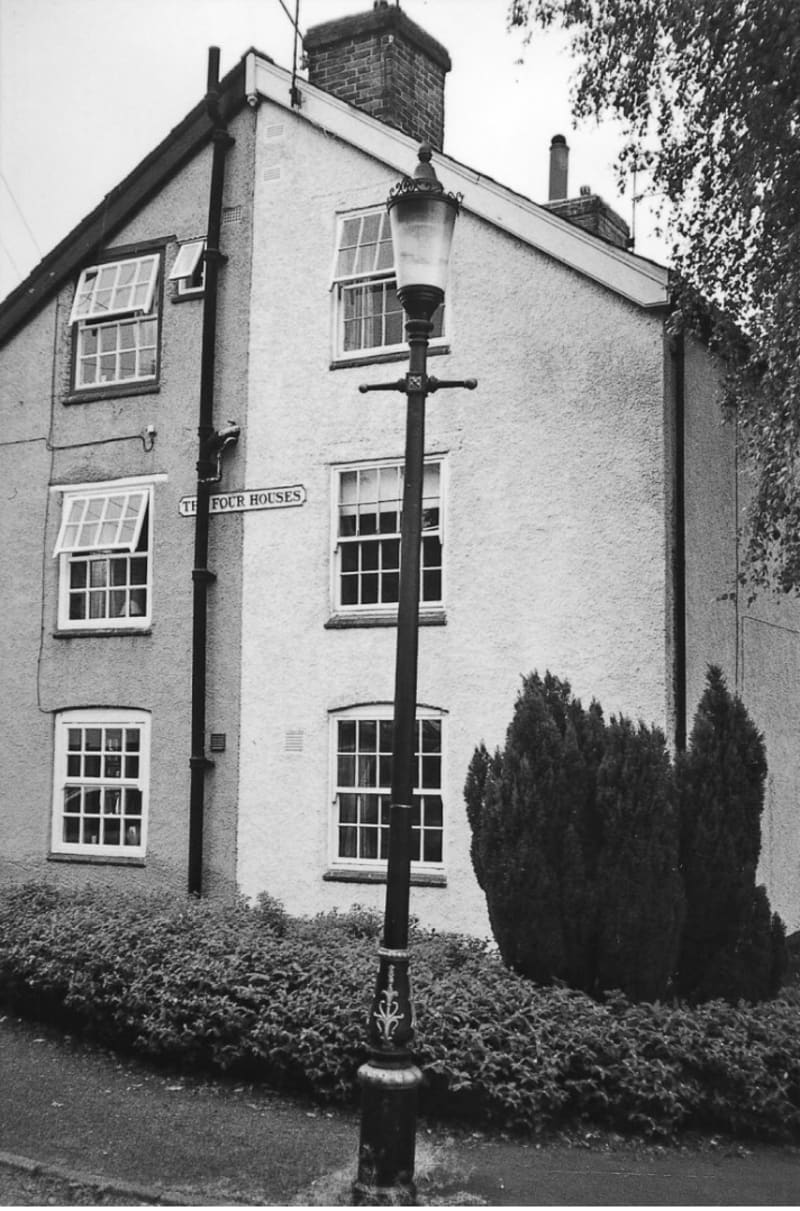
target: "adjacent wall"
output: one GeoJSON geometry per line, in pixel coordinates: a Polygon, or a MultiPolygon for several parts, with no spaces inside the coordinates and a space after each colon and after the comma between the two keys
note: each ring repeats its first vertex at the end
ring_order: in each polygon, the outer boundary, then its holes
{"type": "MultiPolygon", "coordinates": [[[[7,597],[2,656],[3,785],[0,789],[0,882],[33,878],[72,883],[105,882],[121,887],[167,886],[179,892],[186,889],[189,791],[193,522],[179,515],[179,499],[194,494],[203,300],[172,303],[174,288],[161,280],[163,311],[160,378],[157,390],[69,404],[71,337],[68,322],[74,287],[72,282],[4,348],[2,477],[8,501],[2,513],[2,578],[16,590],[7,597]],[[62,709],[91,706],[140,708],[152,712],[149,836],[145,865],[123,865],[105,858],[50,858],[54,714],[62,709]],[[148,634],[57,634],[57,561],[52,557],[61,515],[61,493],[49,487],[151,474],[157,478],[154,490],[153,623],[148,634]],[[157,431],[151,450],[142,435],[149,424],[157,431]]],[[[231,893],[235,882],[241,592],[241,521],[235,517],[212,519],[210,564],[219,577],[210,595],[208,730],[226,734],[228,744],[209,780],[206,819],[206,891],[231,893]]],[[[223,248],[229,260],[221,275],[216,418],[220,424],[243,413],[248,322],[253,114],[246,110],[235,123],[236,146],[229,152],[224,206],[242,208],[238,220],[223,227],[223,248]]],[[[169,274],[180,241],[205,235],[211,154],[203,150],[104,247],[115,248],[153,240],[165,241],[165,278],[169,274]]]]}

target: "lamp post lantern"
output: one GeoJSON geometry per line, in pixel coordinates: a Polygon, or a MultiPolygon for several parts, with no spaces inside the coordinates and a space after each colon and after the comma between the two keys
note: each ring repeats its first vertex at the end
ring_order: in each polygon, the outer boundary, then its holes
{"type": "Polygon", "coordinates": [[[412,815],[416,768],[415,755],[418,634],[425,406],[426,396],[442,387],[476,387],[476,380],[442,381],[427,375],[427,353],[433,314],[444,299],[451,244],[461,197],[445,192],[430,162],[432,149],[423,143],[414,176],[395,185],[387,201],[394,249],[398,296],[406,314],[406,335],[410,350],[408,373],[395,383],[360,386],[360,391],[397,390],[407,395],[406,435],[398,607],[389,838],[385,911],[376,988],[369,1021],[370,1058],[358,1071],[363,1093],[358,1175],[354,1188],[355,1202],[372,1205],[413,1203],[417,1089],[422,1076],[411,1055],[413,1019],[409,977],[408,928],[412,840],[412,815]]]}

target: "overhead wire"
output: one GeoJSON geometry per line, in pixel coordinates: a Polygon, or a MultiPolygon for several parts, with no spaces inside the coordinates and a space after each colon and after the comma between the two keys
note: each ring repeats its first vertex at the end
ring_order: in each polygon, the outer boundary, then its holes
{"type": "Polygon", "coordinates": [[[33,243],[40,258],[42,255],[41,249],[35,236],[3,172],[0,169],[0,180],[4,185],[25,228],[33,243]]]}

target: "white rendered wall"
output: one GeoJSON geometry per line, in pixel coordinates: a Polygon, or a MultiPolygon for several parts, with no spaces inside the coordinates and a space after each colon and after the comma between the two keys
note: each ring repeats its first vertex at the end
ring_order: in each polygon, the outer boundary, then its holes
{"type": "MultiPolygon", "coordinates": [[[[478,377],[477,392],[443,391],[429,400],[426,451],[443,455],[447,469],[445,584],[447,624],[421,629],[418,701],[446,711],[445,799],[447,888],[414,888],[411,909],[428,925],[482,933],[488,930],[483,897],[472,872],[462,787],[475,744],[502,744],[522,675],[547,669],[568,680],[586,703],[595,695],[607,710],[666,725],[663,389],[660,321],[470,215],[468,208],[458,222],[448,296],[449,356],[437,357],[430,371],[440,377],[478,377]]],[[[406,400],[398,393],[359,395],[358,383],[391,381],[404,371],[404,363],[331,370],[331,275],[337,211],[383,202],[397,174],[333,138],[264,103],[258,113],[246,479],[247,488],[303,483],[308,501],[301,507],[244,516],[243,650],[238,875],[245,894],[268,891],[295,913],[383,902],[382,886],[326,882],[332,796],[329,765],[329,712],[344,705],[393,699],[395,628],[325,630],[331,610],[331,467],[341,462],[402,456],[406,400]]]]}

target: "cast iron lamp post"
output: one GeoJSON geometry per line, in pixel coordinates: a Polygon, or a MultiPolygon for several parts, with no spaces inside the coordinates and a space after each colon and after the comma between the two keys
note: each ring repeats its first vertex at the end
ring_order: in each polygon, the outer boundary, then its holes
{"type": "Polygon", "coordinates": [[[391,793],[385,914],[375,995],[369,1021],[370,1059],[358,1070],[363,1094],[358,1176],[354,1188],[355,1202],[373,1205],[414,1203],[414,1167],[417,1088],[422,1076],[410,1053],[413,1025],[409,978],[408,926],[412,830],[411,821],[416,768],[415,755],[418,634],[425,402],[427,395],[443,387],[476,387],[476,380],[441,381],[427,375],[427,352],[434,311],[443,302],[454,226],[461,198],[444,190],[431,165],[431,148],[422,144],[415,174],[396,185],[387,200],[394,249],[398,296],[406,314],[406,335],[410,350],[408,374],[394,383],[360,386],[360,391],[397,390],[407,394],[407,407],[396,656],[391,793]]]}

